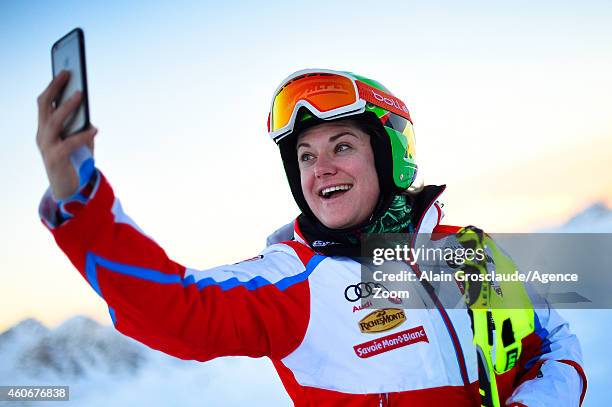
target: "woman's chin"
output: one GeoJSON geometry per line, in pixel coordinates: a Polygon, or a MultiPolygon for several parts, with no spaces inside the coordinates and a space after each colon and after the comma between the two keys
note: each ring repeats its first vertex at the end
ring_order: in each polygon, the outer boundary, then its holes
{"type": "Polygon", "coordinates": [[[324,226],[325,226],[330,229],[343,229],[345,228],[344,225],[346,223],[328,222],[322,222],[324,226]]]}
{"type": "Polygon", "coordinates": [[[333,229],[345,229],[349,228],[358,224],[359,223],[354,221],[354,220],[347,217],[342,217],[331,215],[331,216],[319,218],[322,224],[328,228],[333,229]]]}

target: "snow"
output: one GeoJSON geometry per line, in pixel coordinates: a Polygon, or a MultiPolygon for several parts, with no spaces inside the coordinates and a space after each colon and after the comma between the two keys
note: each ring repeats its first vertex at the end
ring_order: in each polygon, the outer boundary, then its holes
{"type": "MultiPolygon", "coordinates": [[[[151,349],[119,333],[110,326],[104,326],[84,316],[75,316],[51,331],[33,318],[25,320],[0,335],[0,385],[70,385],[70,402],[48,402],[52,405],[123,406],[145,405],[154,406],[180,405],[187,406],[245,405],[287,406],[291,404],[270,362],[264,359],[240,358],[236,357],[219,359],[204,363],[180,360],[151,349]]],[[[11,402],[11,406],[28,404],[11,402]]],[[[48,404],[36,401],[35,405],[48,404]]]]}

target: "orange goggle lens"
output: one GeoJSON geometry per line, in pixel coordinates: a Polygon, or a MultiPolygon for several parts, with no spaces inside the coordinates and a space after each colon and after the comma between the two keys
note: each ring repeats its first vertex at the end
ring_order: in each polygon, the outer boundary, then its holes
{"type": "Polygon", "coordinates": [[[271,132],[281,129],[289,124],[296,105],[300,101],[304,101],[309,103],[320,112],[324,112],[347,106],[357,102],[359,98],[353,81],[346,77],[339,75],[327,73],[310,73],[293,78],[282,87],[275,97],[271,111],[270,130],[271,132]]]}

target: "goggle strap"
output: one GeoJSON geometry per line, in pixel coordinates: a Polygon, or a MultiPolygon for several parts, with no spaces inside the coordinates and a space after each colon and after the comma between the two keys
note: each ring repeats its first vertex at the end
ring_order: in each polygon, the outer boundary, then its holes
{"type": "Polygon", "coordinates": [[[392,112],[408,120],[412,123],[409,112],[405,104],[399,99],[385,92],[375,88],[361,81],[357,80],[354,82],[356,82],[360,98],[370,103],[392,112]]]}

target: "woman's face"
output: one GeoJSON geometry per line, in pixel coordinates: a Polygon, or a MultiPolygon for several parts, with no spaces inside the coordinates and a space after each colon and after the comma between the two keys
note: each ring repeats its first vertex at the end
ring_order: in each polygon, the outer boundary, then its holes
{"type": "Polygon", "coordinates": [[[299,135],[297,143],[297,153],[303,194],[310,208],[319,221],[329,228],[338,229],[353,227],[367,220],[373,212],[380,193],[373,152],[370,142],[370,136],[361,130],[349,120],[320,124],[306,130],[299,135]]]}

